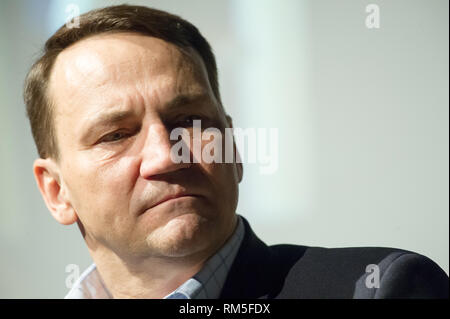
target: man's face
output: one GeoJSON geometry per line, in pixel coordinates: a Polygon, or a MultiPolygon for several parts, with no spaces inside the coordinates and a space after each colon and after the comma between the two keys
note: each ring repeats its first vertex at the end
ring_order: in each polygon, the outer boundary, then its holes
{"type": "MultiPolygon", "coordinates": [[[[234,225],[241,171],[236,164],[206,163],[174,163],[170,156],[171,146],[176,142],[169,139],[171,128],[184,127],[192,134],[192,119],[201,119],[202,128],[215,127],[223,131],[228,122],[211,89],[203,62],[193,50],[183,50],[160,39],[131,33],[120,33],[95,36],[81,41],[63,51],[58,57],[51,75],[49,92],[55,107],[56,138],[60,152],[60,159],[57,165],[59,172],[60,196],[64,197],[81,222],[87,244],[92,251],[100,245],[122,256],[136,257],[155,256],[187,256],[221,244],[234,225]]],[[[210,141],[202,141],[202,147],[210,141]]]]}

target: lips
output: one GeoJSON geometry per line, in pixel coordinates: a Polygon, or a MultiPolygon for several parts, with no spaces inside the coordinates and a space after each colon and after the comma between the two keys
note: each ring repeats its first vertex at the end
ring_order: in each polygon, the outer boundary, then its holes
{"type": "Polygon", "coordinates": [[[160,200],[158,201],[150,207],[148,208],[150,209],[161,204],[170,200],[177,199],[177,198],[190,197],[198,197],[198,195],[191,194],[187,194],[182,193],[174,195],[169,195],[164,197],[160,200]]]}

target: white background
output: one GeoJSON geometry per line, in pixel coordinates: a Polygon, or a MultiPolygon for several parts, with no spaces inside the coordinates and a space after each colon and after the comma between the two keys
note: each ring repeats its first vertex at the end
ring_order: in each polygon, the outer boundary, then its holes
{"type": "MultiPolygon", "coordinates": [[[[144,4],[178,14],[195,24],[210,42],[216,54],[219,68],[222,98],[237,127],[274,127],[279,129],[279,168],[275,175],[260,175],[258,165],[245,165],[238,212],[249,220],[255,232],[268,244],[287,243],[326,247],[377,246],[397,247],[418,252],[432,258],[448,273],[449,262],[448,141],[448,0],[398,0],[394,1],[332,0],[272,0],[197,1],[162,0],[158,1],[129,1],[136,4],[144,4]],[[380,29],[368,29],[365,25],[366,7],[371,2],[380,7],[380,29]]],[[[62,226],[52,219],[37,189],[32,172],[32,164],[37,155],[26,117],[21,95],[25,75],[46,40],[66,19],[65,6],[70,3],[78,4],[82,13],[93,8],[124,1],[22,1],[0,1],[0,152],[0,298],[61,298],[67,293],[65,265],[76,264],[83,270],[91,261],[77,226],[62,226]]]]}

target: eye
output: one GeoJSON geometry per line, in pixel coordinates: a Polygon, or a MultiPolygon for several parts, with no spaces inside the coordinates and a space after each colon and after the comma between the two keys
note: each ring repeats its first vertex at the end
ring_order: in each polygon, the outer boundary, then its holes
{"type": "Polygon", "coordinates": [[[202,120],[204,119],[200,116],[196,115],[191,115],[184,118],[178,122],[177,123],[178,126],[181,127],[192,127],[194,124],[194,120],[202,120]]]}
{"type": "Polygon", "coordinates": [[[121,140],[131,135],[127,132],[123,131],[117,131],[107,134],[101,138],[98,142],[99,143],[107,143],[116,142],[121,140]]]}

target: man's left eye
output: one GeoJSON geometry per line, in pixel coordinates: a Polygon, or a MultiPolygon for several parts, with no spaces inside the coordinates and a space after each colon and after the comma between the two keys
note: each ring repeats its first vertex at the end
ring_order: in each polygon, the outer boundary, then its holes
{"type": "Polygon", "coordinates": [[[197,115],[191,115],[184,118],[176,124],[180,127],[192,127],[194,123],[194,120],[202,120],[202,117],[197,115]]]}

